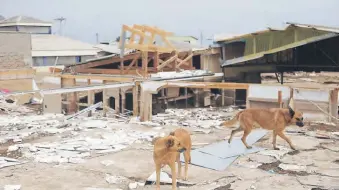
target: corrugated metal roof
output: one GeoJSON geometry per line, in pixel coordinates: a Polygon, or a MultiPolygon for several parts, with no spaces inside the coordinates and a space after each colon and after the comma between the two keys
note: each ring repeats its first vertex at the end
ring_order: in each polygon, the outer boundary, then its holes
{"type": "Polygon", "coordinates": [[[283,46],[270,50],[254,54],[225,61],[220,65],[223,67],[236,64],[241,63],[248,61],[257,59],[265,56],[266,55],[275,53],[289,49],[312,43],[323,40],[338,36],[339,36],[339,34],[335,33],[329,33],[319,36],[312,37],[304,40],[303,40],[293,43],[283,46]]]}
{"type": "Polygon", "coordinates": [[[17,25],[36,26],[52,26],[52,23],[50,22],[43,21],[32,17],[24,16],[14,16],[0,21],[0,26],[13,26],[17,25]]]}
{"type": "Polygon", "coordinates": [[[290,22],[286,22],[287,26],[283,28],[271,28],[269,27],[266,29],[253,32],[251,32],[244,34],[221,34],[215,35],[214,40],[216,42],[226,42],[239,40],[244,38],[249,37],[255,34],[260,34],[267,33],[273,31],[282,31],[292,26],[304,28],[312,28],[316,30],[325,31],[330,32],[339,33],[339,28],[324,26],[315,25],[305,24],[296,23],[290,22]]]}
{"type": "Polygon", "coordinates": [[[101,44],[97,44],[99,45],[95,45],[94,48],[96,48],[100,50],[101,51],[102,51],[114,54],[120,54],[120,50],[118,46],[116,45],[111,45],[101,44]]]}
{"type": "Polygon", "coordinates": [[[339,28],[326,26],[314,25],[307,24],[303,24],[291,22],[287,22],[286,24],[291,25],[293,25],[297,27],[308,28],[312,28],[318,30],[326,31],[330,32],[339,33],[339,28]]]}
{"type": "Polygon", "coordinates": [[[32,43],[32,56],[69,56],[92,55],[97,55],[98,50],[95,48],[90,44],[75,40],[66,37],[54,35],[40,34],[33,34],[31,35],[32,43]]]}

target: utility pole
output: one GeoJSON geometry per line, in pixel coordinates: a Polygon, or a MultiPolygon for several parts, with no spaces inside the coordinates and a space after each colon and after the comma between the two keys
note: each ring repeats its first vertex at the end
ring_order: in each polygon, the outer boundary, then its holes
{"type": "Polygon", "coordinates": [[[201,30],[200,32],[200,41],[201,47],[203,44],[203,34],[201,30]]]}
{"type": "Polygon", "coordinates": [[[100,34],[96,33],[96,43],[99,44],[99,35],[100,34]]]}
{"type": "Polygon", "coordinates": [[[59,21],[59,35],[62,36],[63,35],[62,26],[62,22],[66,20],[66,18],[62,17],[60,17],[53,20],[59,21]]]}

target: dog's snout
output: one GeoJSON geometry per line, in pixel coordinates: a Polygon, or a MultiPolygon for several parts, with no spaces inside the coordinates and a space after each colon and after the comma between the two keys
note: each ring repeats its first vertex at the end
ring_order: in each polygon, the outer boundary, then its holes
{"type": "Polygon", "coordinates": [[[303,127],[304,125],[304,123],[300,121],[296,122],[296,125],[300,127],[303,127]]]}

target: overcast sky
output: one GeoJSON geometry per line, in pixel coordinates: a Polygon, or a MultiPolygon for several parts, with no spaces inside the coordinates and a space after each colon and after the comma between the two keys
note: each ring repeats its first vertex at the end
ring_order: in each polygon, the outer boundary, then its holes
{"type": "MultiPolygon", "coordinates": [[[[276,27],[281,27],[285,21],[334,26],[339,27],[339,0],[325,0],[321,1],[311,0],[206,0],[172,0],[168,1],[156,0],[0,0],[0,14],[7,18],[18,15],[30,16],[48,21],[53,21],[53,19],[61,16],[67,18],[63,31],[66,36],[87,42],[95,43],[96,39],[96,33],[99,33],[99,37],[100,41],[113,40],[120,35],[121,24],[141,24],[154,25],[178,35],[192,35],[200,38],[200,30],[203,34],[204,38],[208,38],[215,34],[225,33],[228,34],[238,34],[250,32],[262,29],[269,26],[276,27]]],[[[53,32],[58,32],[59,24],[53,24],[53,32]]]]}

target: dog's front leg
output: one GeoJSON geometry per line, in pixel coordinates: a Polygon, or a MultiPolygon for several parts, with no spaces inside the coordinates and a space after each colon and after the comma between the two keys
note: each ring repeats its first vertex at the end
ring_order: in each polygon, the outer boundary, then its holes
{"type": "Polygon", "coordinates": [[[285,140],[290,146],[291,149],[296,150],[296,149],[289,138],[282,132],[284,131],[280,131],[278,134],[281,138],[285,140]]]}
{"type": "Polygon", "coordinates": [[[160,174],[161,166],[163,165],[159,164],[156,164],[156,190],[160,190],[160,174]]]}
{"type": "Polygon", "coordinates": [[[176,160],[178,165],[178,178],[181,178],[181,166],[180,157],[180,153],[178,153],[177,156],[176,160]]]}
{"type": "Polygon", "coordinates": [[[172,177],[172,190],[176,190],[176,185],[177,185],[176,181],[177,177],[176,170],[175,162],[171,163],[170,165],[172,177]]]}
{"type": "Polygon", "coordinates": [[[273,134],[273,142],[272,142],[274,150],[278,150],[280,149],[276,147],[276,143],[277,133],[274,129],[273,134]]]}

